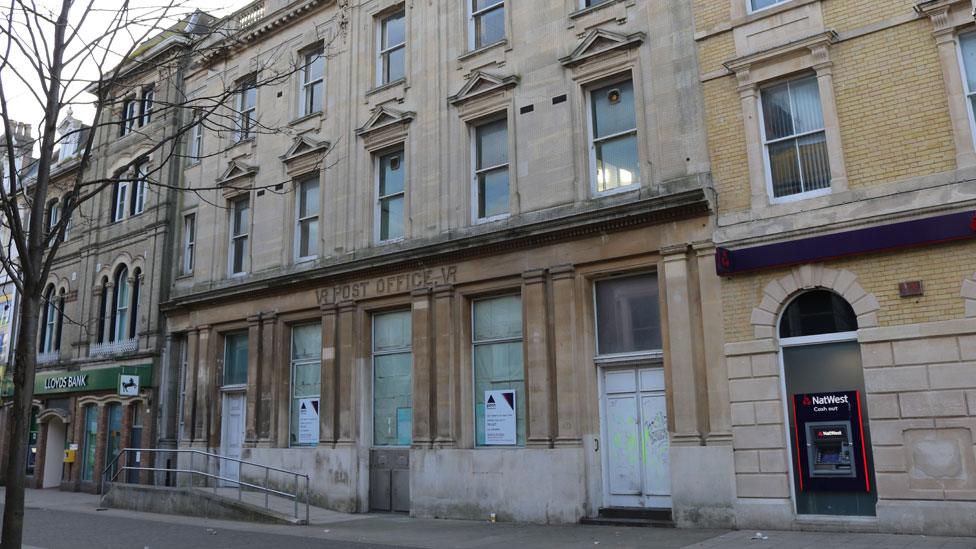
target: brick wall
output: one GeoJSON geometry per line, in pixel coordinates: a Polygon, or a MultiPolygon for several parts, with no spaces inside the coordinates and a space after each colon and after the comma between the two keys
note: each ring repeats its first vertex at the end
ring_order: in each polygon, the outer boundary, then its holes
{"type": "MultiPolygon", "coordinates": [[[[848,270],[854,273],[865,290],[874,295],[881,308],[877,311],[879,326],[891,326],[963,318],[965,314],[965,305],[960,293],[963,281],[976,273],[976,255],[972,254],[973,244],[965,241],[892,253],[874,254],[825,263],[831,268],[848,270]],[[924,286],[924,295],[920,297],[899,298],[898,282],[921,280],[924,286]]],[[[753,329],[750,320],[752,310],[761,301],[764,287],[772,280],[784,276],[790,269],[777,269],[760,274],[724,278],[723,284],[726,342],[746,341],[753,338],[753,329]]]]}
{"type": "Polygon", "coordinates": [[[840,43],[832,48],[836,102],[850,188],[871,186],[913,177],[948,171],[955,168],[955,152],[945,87],[930,22],[924,19],[840,43]]]}
{"type": "Polygon", "coordinates": [[[914,7],[918,0],[885,0],[880,2],[876,0],[827,0],[822,2],[824,19],[827,27],[842,32],[888,20],[894,17],[914,14],[914,7]]]}
{"type": "Polygon", "coordinates": [[[708,140],[714,184],[716,188],[719,212],[747,210],[750,206],[750,188],[747,153],[744,137],[744,127],[741,103],[734,78],[726,77],[704,83],[704,95],[706,106],[706,122],[708,126],[708,140]]]}

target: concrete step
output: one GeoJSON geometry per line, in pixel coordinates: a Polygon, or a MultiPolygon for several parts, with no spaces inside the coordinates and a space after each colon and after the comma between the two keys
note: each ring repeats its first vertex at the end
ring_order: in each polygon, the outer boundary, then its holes
{"type": "Polygon", "coordinates": [[[656,527],[671,528],[675,526],[672,517],[671,509],[657,508],[614,507],[610,508],[601,508],[597,517],[586,517],[580,520],[582,524],[614,526],[641,527],[656,527]]]}

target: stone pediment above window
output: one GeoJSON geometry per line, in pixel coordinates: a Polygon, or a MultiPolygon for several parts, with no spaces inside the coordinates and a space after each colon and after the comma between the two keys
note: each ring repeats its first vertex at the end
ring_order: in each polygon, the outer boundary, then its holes
{"type": "Polygon", "coordinates": [[[563,66],[570,67],[578,65],[596,57],[610,53],[637,47],[643,43],[645,35],[642,31],[626,35],[598,28],[591,31],[585,36],[577,47],[568,56],[558,59],[563,66]]]}
{"type": "Polygon", "coordinates": [[[242,162],[235,159],[230,162],[225,170],[216,181],[217,185],[222,188],[225,196],[229,196],[240,193],[242,189],[247,189],[252,186],[254,177],[259,168],[242,162]]]}
{"type": "Polygon", "coordinates": [[[505,77],[501,77],[480,71],[475,71],[470,77],[465,85],[454,95],[448,98],[449,102],[453,105],[457,106],[476,98],[515,87],[519,81],[519,77],[513,75],[505,77]]]}
{"type": "Polygon", "coordinates": [[[356,135],[363,139],[368,149],[374,149],[405,140],[407,127],[416,115],[413,111],[402,111],[381,105],[373,110],[372,114],[365,124],[356,130],[356,135]]]}
{"type": "Polygon", "coordinates": [[[296,137],[289,148],[281,158],[285,164],[287,172],[292,175],[313,171],[320,168],[323,159],[332,144],[319,134],[304,134],[296,137]]]}

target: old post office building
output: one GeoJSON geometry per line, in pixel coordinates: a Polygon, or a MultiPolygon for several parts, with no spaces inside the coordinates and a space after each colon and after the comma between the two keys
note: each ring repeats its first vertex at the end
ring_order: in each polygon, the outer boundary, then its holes
{"type": "MultiPolygon", "coordinates": [[[[174,371],[180,375],[180,445],[310,473],[313,503],[345,511],[392,510],[425,516],[571,522],[612,507],[641,507],[671,513],[678,524],[730,524],[734,489],[727,378],[723,369],[720,288],[711,241],[713,206],[689,0],[662,2],[553,0],[526,2],[373,2],[269,2],[239,18],[236,38],[204,45],[185,77],[189,97],[209,97],[226,82],[237,82],[232,130],[204,121],[189,134],[182,184],[198,192],[180,194],[178,254],[171,297],[164,303],[174,371]]],[[[229,465],[222,475],[248,475],[229,465]]]]}

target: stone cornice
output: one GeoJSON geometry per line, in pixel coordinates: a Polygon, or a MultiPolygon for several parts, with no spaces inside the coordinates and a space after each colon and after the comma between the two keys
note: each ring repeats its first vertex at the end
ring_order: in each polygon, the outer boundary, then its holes
{"type": "Polygon", "coordinates": [[[217,302],[232,296],[245,296],[249,294],[266,294],[270,291],[292,291],[302,286],[317,285],[328,279],[330,283],[347,278],[376,276],[384,273],[502,253],[609,232],[614,232],[698,216],[710,215],[712,211],[711,189],[698,187],[670,194],[637,198],[590,210],[562,212],[558,209],[540,214],[531,221],[514,226],[503,226],[487,232],[460,237],[448,232],[432,239],[418,240],[416,244],[389,248],[367,248],[360,253],[335,259],[330,263],[315,269],[284,273],[275,270],[266,277],[228,282],[224,286],[205,288],[173,296],[160,305],[162,310],[169,311],[217,302]]]}
{"type": "Polygon", "coordinates": [[[749,70],[754,64],[766,62],[782,56],[804,50],[814,51],[825,48],[837,40],[837,33],[832,30],[827,30],[796,41],[739,57],[723,63],[728,70],[734,73],[738,73],[749,70]]]}

